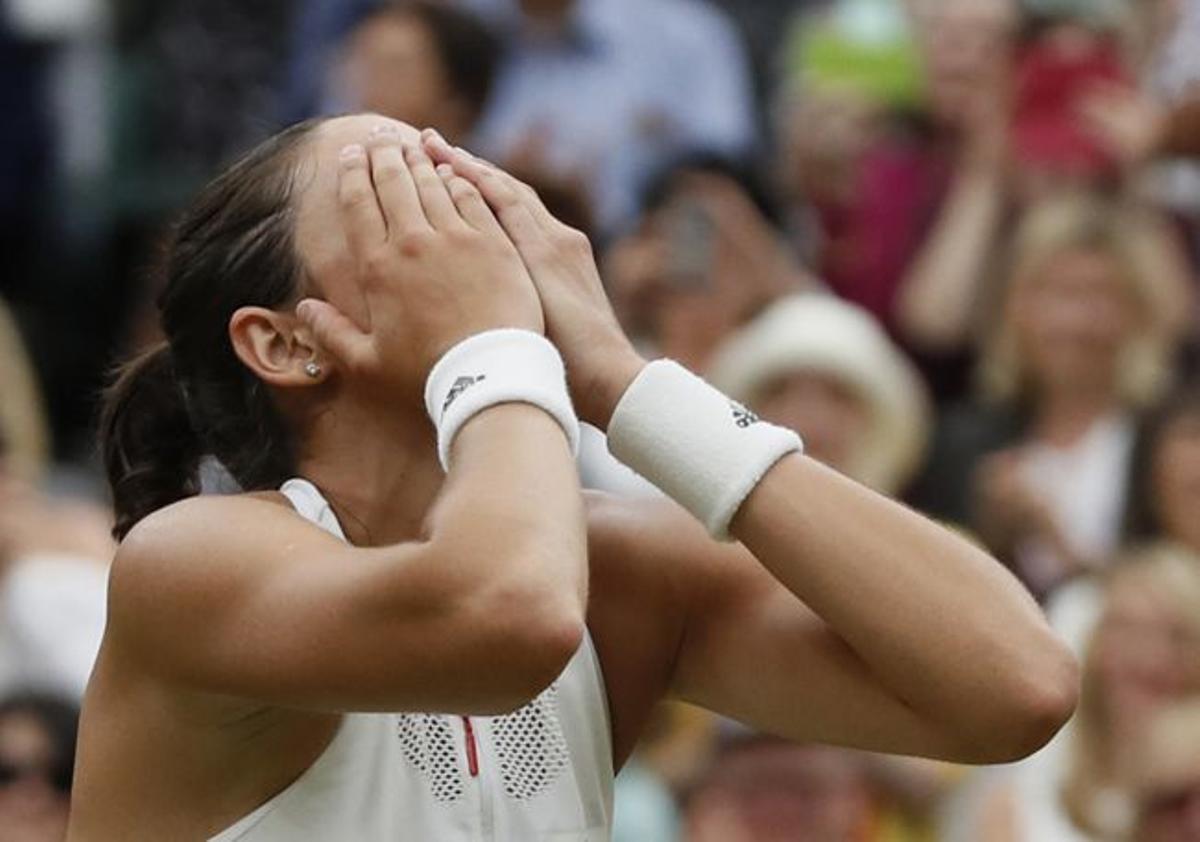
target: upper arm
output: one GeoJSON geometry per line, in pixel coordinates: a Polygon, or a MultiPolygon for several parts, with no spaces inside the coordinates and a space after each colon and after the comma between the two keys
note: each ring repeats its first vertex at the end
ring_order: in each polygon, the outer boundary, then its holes
{"type": "Polygon", "coordinates": [[[118,551],[111,578],[108,646],[123,659],[173,685],[273,704],[318,709],[431,709],[472,712],[489,705],[484,691],[489,679],[471,667],[494,662],[500,680],[508,641],[497,633],[497,620],[483,621],[486,594],[458,580],[460,567],[425,543],[362,549],[350,546],[297,516],[291,509],[259,498],[209,498],[189,499],[150,516],[132,531],[118,551]]]}
{"type": "MultiPolygon", "coordinates": [[[[614,743],[619,750],[630,738],[622,732],[621,707],[644,716],[649,699],[627,698],[652,687],[662,696],[673,696],[780,736],[900,753],[946,755],[955,751],[944,736],[886,689],[849,646],[829,626],[769,574],[741,545],[716,543],[688,515],[669,502],[641,502],[618,504],[623,514],[607,518],[607,537],[601,539],[606,554],[619,554],[626,569],[626,587],[610,599],[623,607],[606,609],[622,617],[607,634],[636,652],[607,652],[603,641],[599,642],[614,710],[614,743]],[[661,670],[660,682],[636,671],[661,670]],[[615,677],[609,664],[617,663],[622,672],[615,677]]],[[[593,573],[594,602],[607,592],[593,573]]]]}

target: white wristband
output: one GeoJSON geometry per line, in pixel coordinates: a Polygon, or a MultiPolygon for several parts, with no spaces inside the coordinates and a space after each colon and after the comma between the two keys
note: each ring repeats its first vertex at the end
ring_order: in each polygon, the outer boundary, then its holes
{"type": "Polygon", "coordinates": [[[728,527],[738,509],[769,469],[787,454],[802,450],[801,438],[792,431],[760,421],[757,416],[675,362],[661,359],[646,366],[620,399],[608,427],[609,449],[619,460],[646,478],[700,520],[715,539],[729,540],[728,527]]]}
{"type": "Polygon", "coordinates": [[[540,334],[518,329],[496,329],[473,335],[454,346],[435,364],[426,381],[425,396],[426,409],[437,430],[439,458],[443,467],[448,470],[450,450],[457,432],[476,414],[494,405],[515,402],[532,404],[544,410],[558,422],[566,435],[573,454],[578,452],[579,424],[569,397],[562,358],[556,348],[540,334]]]}

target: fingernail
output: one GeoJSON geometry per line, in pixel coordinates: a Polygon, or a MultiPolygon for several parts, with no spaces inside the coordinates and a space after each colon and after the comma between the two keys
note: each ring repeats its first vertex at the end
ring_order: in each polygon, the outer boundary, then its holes
{"type": "Polygon", "coordinates": [[[350,161],[365,156],[365,148],[360,144],[351,144],[342,148],[339,154],[341,161],[350,161]]]}
{"type": "Polygon", "coordinates": [[[446,177],[450,177],[454,175],[453,167],[445,163],[437,165],[436,170],[440,176],[446,177]]]}
{"type": "Polygon", "coordinates": [[[296,306],[295,311],[297,316],[301,318],[305,318],[311,314],[312,306],[309,299],[302,299],[296,306]]]}

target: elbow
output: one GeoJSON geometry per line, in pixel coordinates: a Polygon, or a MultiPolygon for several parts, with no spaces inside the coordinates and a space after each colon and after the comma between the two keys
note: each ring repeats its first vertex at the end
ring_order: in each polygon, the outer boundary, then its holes
{"type": "Polygon", "coordinates": [[[582,644],[586,629],[583,609],[578,600],[568,596],[511,591],[493,601],[485,610],[491,621],[477,626],[487,639],[481,641],[480,651],[486,653],[484,667],[496,680],[485,710],[473,711],[478,714],[497,715],[509,713],[529,703],[545,690],[563,673],[582,644]]]}
{"type": "Polygon", "coordinates": [[[993,706],[986,721],[975,724],[974,737],[966,748],[967,762],[992,764],[1016,762],[1040,750],[1056,735],[1072,716],[1078,702],[1080,681],[1078,664],[1066,645],[1053,638],[1039,654],[1007,669],[1002,686],[996,689],[993,706]]]}
{"type": "Polygon", "coordinates": [[[509,634],[517,661],[514,668],[508,712],[532,701],[561,675],[583,643],[584,629],[583,613],[571,606],[554,605],[552,600],[530,602],[520,612],[529,618],[522,628],[509,634]]]}

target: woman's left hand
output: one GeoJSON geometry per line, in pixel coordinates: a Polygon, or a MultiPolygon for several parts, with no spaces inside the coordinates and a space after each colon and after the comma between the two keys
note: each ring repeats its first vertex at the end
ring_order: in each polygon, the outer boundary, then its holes
{"type": "Polygon", "coordinates": [[[436,162],[444,179],[457,174],[475,185],[493,210],[521,256],[537,288],[542,303],[548,335],[564,357],[576,409],[582,419],[604,430],[618,401],[645,364],[620,327],[603,287],[587,235],[560,222],[547,210],[533,189],[500,169],[449,144],[431,129],[422,134],[425,149],[436,162]]]}

